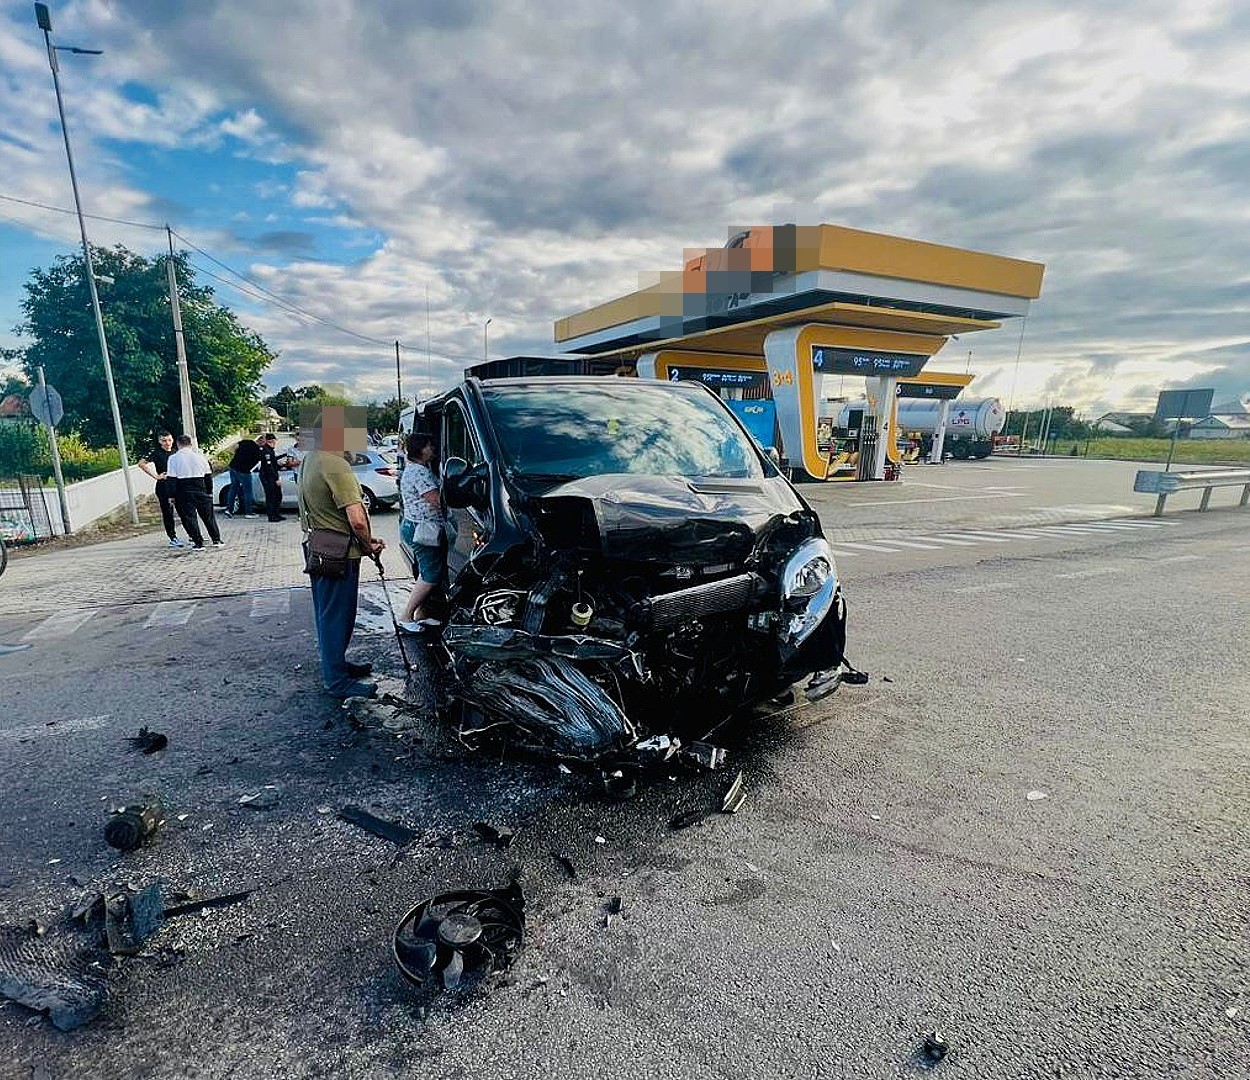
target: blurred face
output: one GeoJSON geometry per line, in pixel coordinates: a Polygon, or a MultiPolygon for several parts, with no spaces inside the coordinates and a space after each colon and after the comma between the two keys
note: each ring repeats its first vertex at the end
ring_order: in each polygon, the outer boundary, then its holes
{"type": "Polygon", "coordinates": [[[174,440],[172,435],[161,435],[158,441],[160,446],[163,450],[168,451],[172,449],[174,445],[174,440]]]}
{"type": "Polygon", "coordinates": [[[367,447],[366,408],[358,406],[342,406],[326,405],[301,411],[300,448],[322,450],[329,452],[363,452],[367,447]],[[316,426],[316,417],[320,415],[320,425],[316,426]]]}

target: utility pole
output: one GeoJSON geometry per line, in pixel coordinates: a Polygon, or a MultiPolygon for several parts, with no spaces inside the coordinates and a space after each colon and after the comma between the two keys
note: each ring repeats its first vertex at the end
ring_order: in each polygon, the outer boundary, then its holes
{"type": "Polygon", "coordinates": [[[167,223],[166,228],[169,246],[169,259],[167,265],[168,284],[175,339],[180,394],[182,433],[188,435],[198,444],[192,401],[184,334],[181,317],[179,296],[171,228],[167,223]]]}
{"type": "Polygon", "coordinates": [[[400,351],[401,347],[399,340],[395,340],[395,362],[397,386],[397,401],[399,410],[402,412],[403,406],[400,351]]]}
{"type": "Polygon", "coordinates": [[[85,269],[103,365],[131,523],[138,526],[139,521],[112,369],[99,299],[90,247],[83,214],[63,105],[56,52],[62,49],[75,54],[101,55],[102,51],[70,47],[54,46],[51,41],[51,20],[47,4],[35,3],[37,24],[44,33],[62,130],[84,258],[85,269]]]}

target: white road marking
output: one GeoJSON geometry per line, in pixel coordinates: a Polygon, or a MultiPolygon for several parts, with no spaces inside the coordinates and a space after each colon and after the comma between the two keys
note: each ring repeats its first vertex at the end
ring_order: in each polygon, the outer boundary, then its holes
{"type": "Polygon", "coordinates": [[[993,533],[971,532],[964,532],[957,534],[960,537],[967,537],[987,542],[1010,543],[1011,539],[993,533]]]}
{"type": "Polygon", "coordinates": [[[851,502],[844,504],[850,507],[934,503],[952,501],[964,501],[981,499],[1023,497],[1025,493],[1013,491],[1002,491],[990,493],[972,494],[960,496],[944,496],[928,498],[851,502]]]}
{"type": "Polygon", "coordinates": [[[290,593],[288,589],[277,589],[253,595],[250,614],[252,618],[265,618],[289,614],[290,608],[290,593]]]}
{"type": "Polygon", "coordinates": [[[1017,584],[1010,582],[994,582],[984,584],[964,587],[953,590],[956,593],[962,594],[1013,590],[1017,588],[1017,584]]]}
{"type": "Polygon", "coordinates": [[[957,539],[952,537],[934,536],[925,535],[921,538],[926,541],[930,541],[937,544],[959,546],[977,546],[978,542],[973,540],[957,539]]]}
{"type": "Polygon", "coordinates": [[[839,542],[834,548],[848,548],[854,551],[859,550],[883,553],[897,553],[897,549],[880,545],[860,542],[839,542]]]}
{"type": "Polygon", "coordinates": [[[182,626],[187,624],[198,605],[195,601],[165,601],[157,604],[144,624],[146,629],[182,626]]]}
{"type": "Polygon", "coordinates": [[[935,544],[916,541],[905,540],[896,538],[890,538],[883,542],[891,545],[922,550],[939,550],[935,544]]]}
{"type": "Polygon", "coordinates": [[[95,609],[59,612],[50,616],[23,636],[22,641],[51,640],[68,637],[97,613],[95,609]]]}
{"type": "Polygon", "coordinates": [[[1114,567],[1105,567],[1103,568],[1093,568],[1065,573],[1056,574],[1055,577],[1061,579],[1074,579],[1083,578],[1108,574],[1116,574],[1122,572],[1122,568],[1114,567]]]}
{"type": "Polygon", "coordinates": [[[1199,555],[1187,554],[1168,557],[1159,559],[1158,562],[1163,563],[1175,563],[1193,561],[1204,561],[1205,557],[1199,555]]]}

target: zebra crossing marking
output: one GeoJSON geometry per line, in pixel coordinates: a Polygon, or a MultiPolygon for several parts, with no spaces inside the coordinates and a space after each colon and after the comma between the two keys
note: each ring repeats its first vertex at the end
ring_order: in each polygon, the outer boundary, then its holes
{"type": "Polygon", "coordinates": [[[21,641],[34,641],[53,640],[68,637],[96,614],[96,609],[58,612],[48,617],[22,637],[21,641]]]}
{"type": "Polygon", "coordinates": [[[144,624],[145,629],[185,626],[198,606],[196,601],[163,601],[156,604],[144,624]]]}
{"type": "Polygon", "coordinates": [[[289,614],[290,610],[290,589],[278,589],[253,595],[250,614],[251,618],[266,618],[289,614]]]}

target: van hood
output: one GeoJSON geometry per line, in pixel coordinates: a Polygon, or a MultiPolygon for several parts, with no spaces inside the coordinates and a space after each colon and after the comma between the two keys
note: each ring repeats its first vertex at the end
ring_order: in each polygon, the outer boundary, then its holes
{"type": "Polygon", "coordinates": [[[769,524],[805,508],[788,484],[773,478],[756,480],[700,479],[632,474],[612,474],[588,477],[562,483],[535,499],[538,527],[548,541],[561,546],[574,540],[582,546],[598,546],[605,557],[652,563],[692,565],[739,564],[746,559],[769,524]]]}

